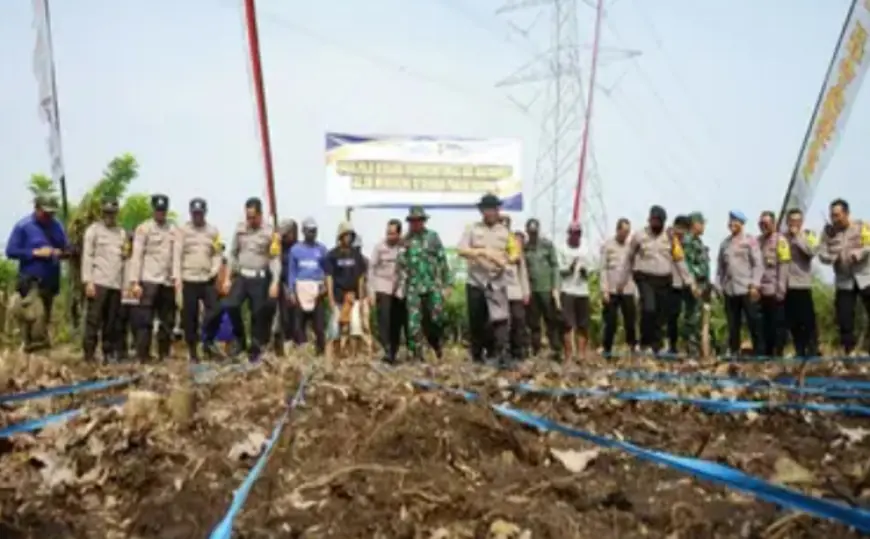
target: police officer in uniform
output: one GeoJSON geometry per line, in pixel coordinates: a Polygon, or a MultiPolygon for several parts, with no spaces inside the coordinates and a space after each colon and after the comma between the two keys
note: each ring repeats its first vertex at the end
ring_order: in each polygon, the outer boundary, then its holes
{"type": "Polygon", "coordinates": [[[764,268],[763,266],[760,288],[760,315],[764,346],[760,354],[771,357],[782,357],[787,338],[785,312],[785,302],[791,257],[791,249],[788,239],[777,231],[775,215],[772,211],[765,211],[760,215],[759,222],[760,234],[757,238],[764,268]]]}
{"type": "Polygon", "coordinates": [[[118,353],[119,338],[116,321],[121,305],[121,290],[123,282],[125,247],[127,240],[127,233],[117,224],[117,215],[119,208],[117,199],[107,197],[102,202],[102,219],[89,225],[85,231],[81,259],[81,277],[87,302],[83,339],[83,350],[85,361],[94,361],[98,340],[102,343],[103,361],[114,361],[118,353]]]}
{"type": "Polygon", "coordinates": [[[133,313],[133,324],[135,335],[135,344],[137,359],[141,361],[149,361],[154,319],[158,320],[157,343],[158,359],[166,359],[170,353],[172,333],[175,324],[176,310],[175,291],[173,285],[173,261],[176,227],[168,221],[169,198],[162,194],[156,194],[151,197],[152,217],[140,225],[135,232],[131,260],[132,267],[130,271],[132,295],[140,301],[133,313]]]}
{"type": "Polygon", "coordinates": [[[505,271],[508,266],[517,262],[519,258],[518,245],[512,239],[510,230],[501,222],[499,211],[502,202],[496,196],[489,194],[482,197],[478,205],[483,220],[474,223],[466,228],[459,242],[458,254],[468,260],[468,279],[466,287],[472,361],[482,362],[485,349],[490,357],[504,365],[507,360],[510,309],[507,290],[508,282],[505,271]]]}
{"type": "Polygon", "coordinates": [[[760,324],[760,314],[759,310],[760,290],[764,268],[761,252],[756,238],[745,233],[744,228],[746,217],[742,212],[734,210],[729,213],[729,225],[730,236],[723,240],[719,249],[717,265],[717,277],[718,287],[723,296],[728,326],[728,350],[731,355],[739,355],[741,351],[741,333],[743,320],[745,319],[752,343],[753,355],[761,355],[765,349],[760,324]]]}
{"type": "Polygon", "coordinates": [[[787,214],[787,227],[786,238],[789,243],[790,255],[785,302],[786,321],[791,332],[796,357],[810,357],[819,356],[817,322],[812,292],[813,278],[812,263],[819,250],[819,238],[814,232],[803,229],[804,217],[801,209],[790,209],[787,214]]]}
{"type": "Polygon", "coordinates": [[[647,227],[634,233],[629,241],[625,270],[616,292],[624,293],[632,274],[639,294],[640,304],[640,345],[648,352],[659,353],[662,347],[662,330],[667,321],[670,304],[670,293],[674,283],[674,267],[682,279],[696,295],[697,289],[686,268],[682,248],[671,232],[664,230],[667,214],[663,207],[655,205],[650,208],[647,227]]]}
{"type": "Polygon", "coordinates": [[[207,204],[203,198],[194,198],[189,202],[190,221],[179,227],[177,237],[174,244],[173,269],[176,291],[181,293],[182,301],[182,324],[190,361],[198,361],[200,307],[202,303],[202,320],[205,331],[204,352],[211,358],[221,356],[220,351],[213,342],[220,323],[218,292],[216,285],[216,280],[222,264],[221,238],[217,228],[206,222],[207,204]]]}
{"type": "MultiPolygon", "coordinates": [[[[234,327],[242,327],[241,307],[247,300],[251,314],[251,336],[250,361],[259,361],[263,345],[268,344],[271,331],[274,300],[278,298],[281,269],[281,241],[279,235],[273,231],[271,226],[263,222],[262,201],[258,198],[249,198],[245,204],[246,220],[238,225],[233,235],[229,255],[229,264],[232,277],[225,305],[234,327]]],[[[240,352],[246,349],[245,342],[238,342],[236,350],[240,352]]]]}

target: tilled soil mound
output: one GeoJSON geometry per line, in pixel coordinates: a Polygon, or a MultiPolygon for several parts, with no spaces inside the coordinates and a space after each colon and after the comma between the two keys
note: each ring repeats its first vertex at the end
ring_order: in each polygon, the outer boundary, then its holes
{"type": "MultiPolygon", "coordinates": [[[[560,434],[542,433],[494,414],[487,403],[503,402],[589,432],[659,450],[716,461],[811,494],[862,506],[870,494],[870,432],[859,418],[812,412],[709,413],[687,404],[514,394],[506,388],[520,377],[540,385],[605,386],[622,390],[644,387],[670,391],[663,384],[616,380],[608,374],[618,367],[641,366],[600,361],[554,375],[544,366],[526,366],[521,374],[507,375],[472,365],[411,366],[391,369],[373,367],[366,362],[329,364],[298,357],[242,373],[229,373],[198,385],[172,367],[126,392],[128,403],[112,409],[96,408],[72,421],[0,442],[0,538],[205,538],[222,518],[304,373],[310,376],[304,400],[294,411],[235,523],[235,537],[452,539],[457,538],[529,539],[542,538],[742,538],[859,537],[846,526],[788,512],[741,493],[560,434]],[[476,391],[482,399],[474,404],[444,391],[419,389],[411,381],[422,378],[476,391]]],[[[719,394],[683,387],[680,394],[747,399],[792,399],[769,390],[763,395],[741,390],[719,394]]],[[[776,373],[756,364],[726,373],[772,378],[776,373]]],[[[715,372],[715,367],[642,364],[649,369],[715,372]]],[[[832,375],[830,366],[807,366],[791,376],[832,375]]],[[[861,368],[836,371],[837,376],[864,377],[861,368]]]]}

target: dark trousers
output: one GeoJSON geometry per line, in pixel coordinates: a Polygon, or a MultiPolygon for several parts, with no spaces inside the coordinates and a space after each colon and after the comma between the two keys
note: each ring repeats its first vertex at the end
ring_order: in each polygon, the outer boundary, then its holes
{"type": "Polygon", "coordinates": [[[390,360],[395,360],[399,351],[402,332],[407,320],[406,306],[404,301],[390,294],[382,293],[376,293],[376,304],[378,328],[378,338],[386,357],[390,360]]]}
{"type": "Polygon", "coordinates": [[[150,352],[154,319],[158,319],[157,344],[157,350],[158,358],[163,359],[169,356],[173,329],[174,329],[177,310],[175,299],[175,291],[173,287],[154,283],[142,283],[142,296],[133,313],[133,323],[135,334],[135,344],[137,360],[144,361],[150,359],[150,352]]]}
{"type": "Polygon", "coordinates": [[[306,334],[308,326],[310,325],[315,336],[315,349],[317,354],[321,355],[325,352],[326,340],[326,335],[325,331],[326,323],[326,309],[320,297],[318,299],[312,311],[297,310],[295,320],[296,325],[295,332],[297,342],[307,342],[306,334]]]}
{"type": "Polygon", "coordinates": [[[680,326],[680,320],[687,300],[687,296],[691,296],[691,289],[683,287],[672,287],[670,291],[667,316],[667,326],[668,348],[669,352],[673,354],[677,353],[679,348],[680,326]]]}
{"type": "Polygon", "coordinates": [[[466,285],[466,293],[472,361],[483,362],[485,351],[490,358],[505,361],[509,340],[509,325],[507,320],[493,322],[490,318],[489,309],[485,292],[482,288],[466,285]]]}
{"type": "Polygon", "coordinates": [[[856,286],[850,290],[845,290],[837,289],[835,297],[835,312],[840,334],[840,343],[845,352],[849,354],[855,350],[858,344],[857,341],[855,324],[856,314],[856,308],[859,297],[864,306],[869,319],[870,317],[870,287],[860,290],[856,286]]]}
{"type": "Polygon", "coordinates": [[[761,355],[772,357],[782,357],[787,339],[785,320],[785,306],[784,301],[778,299],[774,296],[762,296],[760,300],[760,315],[762,339],[765,347],[760,351],[761,355]]]}
{"type": "Polygon", "coordinates": [[[668,314],[671,301],[672,279],[671,275],[660,276],[647,274],[642,272],[635,272],[634,276],[640,298],[640,346],[659,352],[662,348],[662,334],[668,319],[668,314]]]}
{"type": "Polygon", "coordinates": [[[510,314],[509,329],[509,347],[510,355],[513,359],[518,361],[526,358],[528,346],[527,341],[526,312],[526,306],[522,300],[511,300],[509,303],[510,314]]]}
{"type": "Polygon", "coordinates": [[[229,294],[224,301],[224,305],[233,325],[238,345],[243,349],[247,349],[244,331],[244,323],[242,317],[242,307],[246,302],[250,311],[251,321],[251,337],[250,352],[255,355],[260,353],[263,347],[267,345],[271,336],[271,328],[274,311],[274,302],[270,301],[268,293],[271,280],[271,276],[265,275],[261,277],[251,277],[237,276],[233,281],[229,294]]]}
{"type": "Polygon", "coordinates": [[[623,321],[626,343],[632,348],[637,344],[636,329],[637,317],[636,300],[634,295],[626,294],[611,294],[608,302],[604,305],[603,312],[604,331],[603,340],[603,351],[606,355],[611,353],[619,323],[619,314],[621,313],[623,321]]]}
{"type": "Polygon", "coordinates": [[[814,306],[814,302],[811,289],[789,289],[785,299],[785,316],[791,335],[797,357],[814,357],[819,355],[817,321],[814,306]]]}
{"type": "Polygon", "coordinates": [[[116,338],[116,353],[119,360],[126,360],[129,355],[131,343],[131,333],[135,333],[132,326],[133,313],[136,306],[129,304],[125,304],[122,302],[118,310],[118,314],[116,318],[115,330],[116,338]]]}
{"type": "Polygon", "coordinates": [[[182,282],[182,322],[185,341],[192,355],[196,355],[197,346],[200,336],[200,305],[202,305],[202,325],[205,331],[205,341],[209,344],[213,343],[220,324],[220,304],[214,279],[204,282],[182,282]]]}
{"type": "Polygon", "coordinates": [[[295,342],[299,344],[296,333],[296,320],[298,308],[287,301],[287,297],[286,288],[282,286],[279,291],[278,299],[275,306],[277,319],[274,328],[273,341],[276,354],[282,356],[284,352],[284,344],[288,342],[295,342]]]}
{"type": "Polygon", "coordinates": [[[526,310],[526,319],[529,331],[529,342],[533,356],[538,354],[542,348],[542,320],[547,333],[549,344],[554,354],[560,355],[563,348],[563,326],[560,315],[550,292],[541,292],[535,291],[530,294],[530,300],[526,310]]]}
{"type": "Polygon", "coordinates": [[[739,354],[741,347],[741,334],[744,317],[750,336],[754,355],[760,355],[764,349],[763,335],[760,326],[759,306],[757,302],[752,301],[748,294],[724,296],[724,304],[728,328],[728,348],[730,353],[739,354]]]}
{"type": "Polygon", "coordinates": [[[85,360],[94,360],[98,342],[102,345],[103,359],[110,359],[117,351],[119,343],[117,320],[121,305],[121,292],[117,289],[113,289],[96,285],[94,298],[87,298],[83,337],[83,352],[85,360]]]}

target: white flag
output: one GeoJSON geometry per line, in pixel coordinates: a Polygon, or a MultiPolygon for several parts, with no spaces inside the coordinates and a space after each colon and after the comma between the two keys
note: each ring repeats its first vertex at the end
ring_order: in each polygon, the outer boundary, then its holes
{"type": "Polygon", "coordinates": [[[55,71],[52,46],[51,32],[47,0],[32,0],[34,14],[33,25],[36,32],[36,41],[34,50],[33,67],[38,86],[39,100],[39,112],[41,119],[49,125],[49,132],[47,143],[51,164],[51,175],[56,185],[60,185],[64,177],[64,172],[57,98],[55,91],[55,71]]]}
{"type": "Polygon", "coordinates": [[[819,105],[812,119],[807,140],[801,151],[796,169],[785,197],[784,210],[799,209],[805,212],[809,209],[816,188],[842,136],[852,108],[870,63],[870,51],[867,46],[870,35],[870,0],[854,0],[840,40],[837,45],[831,67],[825,80],[819,105]]]}

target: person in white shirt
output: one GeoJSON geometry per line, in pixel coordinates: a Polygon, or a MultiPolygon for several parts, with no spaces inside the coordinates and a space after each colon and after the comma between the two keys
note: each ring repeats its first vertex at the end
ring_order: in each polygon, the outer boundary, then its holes
{"type": "Polygon", "coordinates": [[[582,228],[580,223],[572,222],[568,227],[566,244],[559,250],[561,281],[560,297],[562,317],[565,325],[564,342],[567,357],[584,358],[586,354],[590,321],[590,308],[588,274],[592,267],[590,252],[582,242],[582,228]]]}

